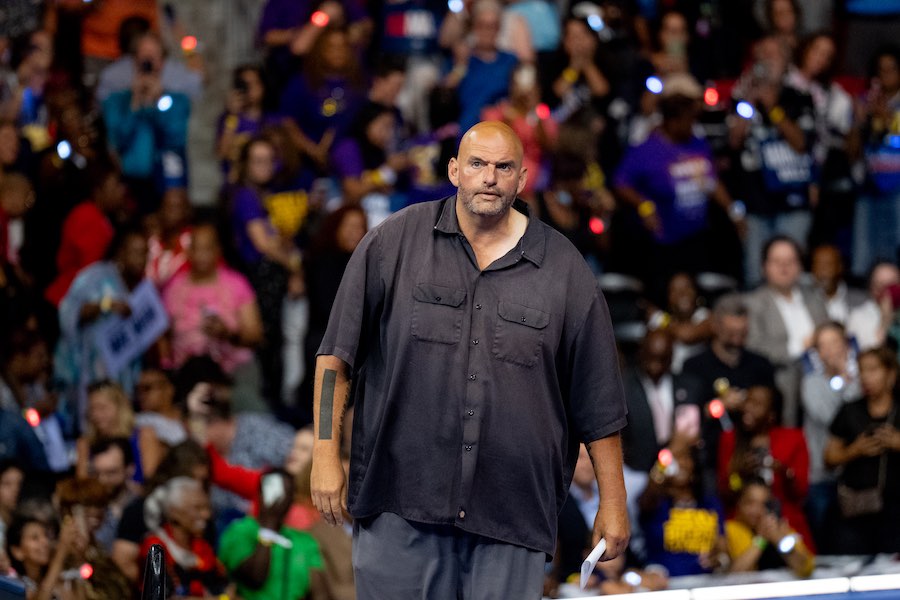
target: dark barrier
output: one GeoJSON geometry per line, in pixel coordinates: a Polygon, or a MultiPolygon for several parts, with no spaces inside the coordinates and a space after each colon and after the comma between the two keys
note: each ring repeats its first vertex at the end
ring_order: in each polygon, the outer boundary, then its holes
{"type": "Polygon", "coordinates": [[[162,546],[158,544],[153,544],[148,552],[146,560],[141,600],[166,600],[166,568],[164,550],[162,546]]]}

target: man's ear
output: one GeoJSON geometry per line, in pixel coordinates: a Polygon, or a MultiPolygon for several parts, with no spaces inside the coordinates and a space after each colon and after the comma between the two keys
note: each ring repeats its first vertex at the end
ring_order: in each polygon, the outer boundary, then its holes
{"type": "Polygon", "coordinates": [[[527,182],[528,175],[527,168],[522,168],[522,169],[519,175],[519,180],[517,188],[517,195],[521,194],[525,187],[527,182]]]}
{"type": "Polygon", "coordinates": [[[459,187],[459,165],[458,161],[456,157],[451,157],[451,158],[448,164],[448,177],[450,181],[455,187],[459,187]]]}

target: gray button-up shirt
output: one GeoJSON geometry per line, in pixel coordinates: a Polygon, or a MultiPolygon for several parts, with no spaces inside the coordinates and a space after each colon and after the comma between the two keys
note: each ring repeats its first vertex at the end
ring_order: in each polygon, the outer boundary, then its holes
{"type": "MultiPolygon", "coordinates": [[[[565,499],[578,453],[578,444],[611,435],[626,425],[626,410],[608,309],[594,277],[569,240],[532,217],[516,247],[482,271],[457,222],[455,195],[442,200],[414,205],[392,216],[363,239],[346,269],[319,354],[336,356],[351,366],[356,389],[349,492],[351,513],[358,519],[389,511],[414,522],[455,525],[465,531],[552,554],[555,548],[557,515],[565,499]]],[[[514,208],[528,215],[527,207],[517,200],[514,208]]]]}

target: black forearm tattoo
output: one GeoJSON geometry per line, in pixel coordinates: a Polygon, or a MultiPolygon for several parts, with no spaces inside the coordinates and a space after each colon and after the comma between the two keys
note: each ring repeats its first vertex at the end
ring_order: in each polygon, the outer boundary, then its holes
{"type": "Polygon", "coordinates": [[[337,371],[330,369],[324,369],[322,388],[320,402],[319,427],[319,439],[324,440],[328,440],[332,439],[332,429],[334,398],[337,371]]]}

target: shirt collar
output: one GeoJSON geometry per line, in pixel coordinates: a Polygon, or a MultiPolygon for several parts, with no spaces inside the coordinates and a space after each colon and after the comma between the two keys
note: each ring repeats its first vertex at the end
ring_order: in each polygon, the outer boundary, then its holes
{"type": "MultiPolygon", "coordinates": [[[[517,197],[513,203],[513,207],[528,218],[526,230],[519,242],[517,248],[527,260],[540,267],[545,256],[546,244],[545,236],[540,221],[534,218],[527,204],[517,197]]],[[[460,228],[456,212],[456,194],[444,199],[439,217],[434,229],[439,232],[451,235],[463,235],[460,228]]]]}

